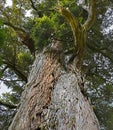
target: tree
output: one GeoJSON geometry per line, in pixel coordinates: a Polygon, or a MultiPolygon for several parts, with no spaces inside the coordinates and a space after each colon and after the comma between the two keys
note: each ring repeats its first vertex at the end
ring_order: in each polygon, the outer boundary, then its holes
{"type": "MultiPolygon", "coordinates": [[[[94,20],[95,14],[94,15],[96,2],[97,1],[93,0],[91,5],[90,6],[88,11],[89,15],[84,25],[81,25],[77,19],[75,17],[70,11],[60,6],[57,7],[58,11],[66,18],[71,26],[72,32],[73,30],[74,42],[77,52],[76,57],[77,59],[74,60],[73,66],[70,67],[70,71],[68,74],[65,70],[66,74],[61,73],[61,67],[57,67],[59,66],[58,59],[58,57],[60,57],[59,53],[63,53],[61,52],[62,50],[59,41],[54,41],[53,45],[51,45],[50,49],[51,51],[49,55],[47,54],[41,59],[44,64],[43,63],[41,64],[42,68],[43,69],[39,69],[40,73],[36,74],[35,76],[40,78],[36,79],[38,78],[33,77],[33,79],[29,81],[30,85],[28,83],[28,87],[27,89],[28,93],[24,95],[24,100],[20,107],[18,112],[15,117],[13,122],[9,129],[9,130],[18,129],[22,129],[20,130],[27,129],[25,130],[32,129],[82,129],[97,130],[99,129],[99,125],[97,120],[86,98],[83,94],[85,93],[83,77],[81,73],[81,69],[83,53],[84,46],[86,37],[85,38],[86,32],[90,27],[92,24],[94,20]],[[59,99],[57,94],[59,91],[58,89],[60,89],[59,99]],[[72,92],[72,95],[69,99],[69,94],[70,96],[72,92]],[[72,91],[76,91],[73,94],[72,91]],[[26,113],[25,117],[24,118],[25,111],[26,113]],[[69,74],[70,76],[72,78],[69,78],[69,74]],[[72,110],[69,108],[72,107],[72,110]],[[29,94],[29,90],[31,91],[29,94]],[[63,92],[65,89],[65,93],[63,92]],[[54,94],[53,96],[50,94],[54,94]],[[75,81],[75,83],[72,82],[75,81]],[[75,86],[75,88],[72,87],[75,86]],[[37,92],[40,91],[40,93],[37,92]],[[64,83],[66,82],[67,84],[64,83]]],[[[36,67],[35,69],[33,71],[36,71],[36,67]]],[[[33,76],[33,72],[32,73],[33,76]]]]}
{"type": "MultiPolygon", "coordinates": [[[[99,32],[100,28],[102,22],[105,22],[104,17],[106,10],[106,6],[111,4],[107,1],[102,1],[97,2],[96,11],[95,8],[89,8],[96,5],[90,1],[86,1],[86,3],[79,3],[75,4],[75,1],[61,1],[58,6],[57,2],[48,0],[40,2],[39,1],[35,2],[31,0],[26,2],[27,1],[13,1],[13,6],[4,8],[3,3],[1,4],[2,8],[1,7],[2,18],[8,33],[9,38],[5,42],[8,44],[2,49],[1,54],[4,62],[1,69],[3,71],[1,80],[4,81],[7,85],[12,87],[15,92],[15,98],[11,96],[6,95],[7,100],[13,99],[10,104],[6,100],[1,102],[1,105],[6,107],[14,105],[16,107],[18,103],[13,101],[17,97],[20,97],[21,93],[25,88],[25,93],[28,92],[27,95],[23,94],[24,100],[22,100],[20,107],[11,127],[16,128],[20,126],[15,123],[15,119],[20,118],[19,122],[22,126],[26,125],[26,129],[32,128],[33,129],[37,128],[38,129],[50,127],[52,130],[58,126],[58,130],[60,128],[58,120],[65,123],[60,124],[64,127],[73,127],[75,130],[75,122],[80,122],[78,117],[86,118],[87,112],[83,110],[84,104],[88,104],[86,95],[91,97],[91,101],[94,105],[93,107],[99,119],[102,126],[106,124],[107,128],[109,129],[110,123],[112,115],[109,120],[107,118],[103,118],[102,113],[101,107],[107,107],[105,114],[110,115],[112,108],[110,105],[112,101],[112,82],[110,78],[112,70],[112,42],[104,36],[102,32],[99,32]],[[32,63],[33,57],[30,53],[32,53],[32,44],[34,49],[35,54],[38,53],[34,66],[28,80],[27,79],[29,69],[28,65],[32,63]],[[24,16],[26,9],[32,9],[32,17],[28,18],[24,16]],[[84,75],[87,80],[89,87],[86,94],[84,88],[85,86],[84,75]],[[21,118],[23,121],[23,116],[24,112],[27,112],[23,122],[24,122],[25,120],[29,122],[22,125],[21,118]],[[97,18],[96,22],[93,27],[92,25],[94,21],[95,12],[97,13],[97,18]],[[80,108],[76,105],[83,101],[84,101],[80,108]],[[76,111],[75,110],[76,106],[78,111],[79,109],[78,115],[75,115],[76,111]],[[12,82],[7,82],[8,77],[10,78],[12,82]],[[29,83],[24,87],[22,87],[25,82],[29,83]],[[70,110],[70,103],[72,108],[74,107],[73,111],[70,110]],[[41,64],[41,69],[36,68],[36,63],[39,68],[41,64]],[[65,19],[60,15],[58,14],[62,14],[65,18],[65,19]],[[39,102],[41,97],[42,103],[39,102]],[[92,14],[88,16],[93,11],[93,16],[92,14]],[[36,120],[39,120],[38,125],[36,120]],[[72,27],[70,29],[69,23],[72,27]],[[35,95],[34,91],[38,93],[35,95]],[[59,92],[59,98],[57,95],[59,92]],[[22,110],[24,106],[25,110],[22,110]],[[41,94],[45,97],[40,96],[41,94]],[[26,119],[28,116],[29,120],[26,119]],[[59,115],[61,114],[63,118],[59,115]],[[109,69],[109,72],[106,70],[109,69]],[[10,19],[8,18],[10,15],[10,19]],[[109,44],[109,48],[107,47],[109,44]],[[59,86],[63,86],[62,88],[59,86]],[[58,102],[62,102],[61,104],[58,102]],[[49,120],[45,120],[48,118],[49,120]],[[40,73],[36,72],[39,71],[40,73]]],[[[98,126],[98,122],[94,115],[91,116],[95,122],[97,122],[93,127],[98,126]]],[[[89,105],[87,105],[87,110],[91,110],[90,114],[93,113],[92,109],[89,105]]],[[[79,123],[77,123],[76,127],[79,127],[79,123]]],[[[89,120],[90,115],[86,120],[84,121],[89,120]]],[[[81,125],[82,128],[82,122],[81,125]]]]}

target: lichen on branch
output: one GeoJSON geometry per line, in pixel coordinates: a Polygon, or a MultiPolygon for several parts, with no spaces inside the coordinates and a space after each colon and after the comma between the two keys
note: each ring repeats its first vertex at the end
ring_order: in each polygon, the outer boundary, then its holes
{"type": "Polygon", "coordinates": [[[96,0],[92,0],[91,6],[90,4],[88,10],[87,8],[88,16],[88,17],[86,21],[83,25],[86,29],[87,30],[89,30],[92,26],[94,23],[96,15],[96,0]]]}
{"type": "Polygon", "coordinates": [[[66,19],[71,27],[71,29],[73,33],[75,47],[77,51],[78,52],[74,52],[78,55],[78,59],[80,63],[78,64],[82,64],[81,62],[83,58],[84,53],[83,53],[84,51],[86,39],[87,35],[86,37],[87,32],[92,26],[95,20],[95,15],[96,15],[95,11],[96,5],[96,0],[92,0],[91,6],[89,3],[86,7],[87,7],[88,17],[84,24],[81,24],[79,21],[69,9],[65,8],[60,5],[59,4],[56,8],[59,13],[66,19]]]}

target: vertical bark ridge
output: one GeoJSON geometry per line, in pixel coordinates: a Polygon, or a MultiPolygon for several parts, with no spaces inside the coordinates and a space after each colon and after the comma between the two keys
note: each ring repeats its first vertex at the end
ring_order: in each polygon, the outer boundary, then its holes
{"type": "Polygon", "coordinates": [[[99,126],[98,121],[87,99],[81,92],[80,85],[80,81],[81,73],[79,73],[79,69],[76,73],[71,70],[70,72],[65,72],[62,68],[60,64],[58,63],[58,59],[56,55],[45,54],[40,53],[37,57],[32,69],[31,72],[29,79],[22,97],[21,104],[17,113],[10,127],[9,126],[9,130],[36,130],[40,129],[47,130],[99,130],[99,126]]]}

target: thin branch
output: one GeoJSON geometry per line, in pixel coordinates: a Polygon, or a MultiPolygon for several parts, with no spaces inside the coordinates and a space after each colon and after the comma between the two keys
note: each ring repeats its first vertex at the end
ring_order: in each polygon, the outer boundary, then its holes
{"type": "Polygon", "coordinates": [[[10,103],[7,103],[0,100],[0,105],[2,105],[8,108],[13,109],[17,108],[17,106],[10,103]]]}
{"type": "Polygon", "coordinates": [[[26,33],[26,31],[25,30],[14,25],[10,22],[10,15],[7,13],[1,8],[0,9],[0,10],[2,13],[7,19],[6,21],[5,19],[3,23],[8,26],[12,27],[15,31],[20,31],[26,33]]]}
{"type": "Polygon", "coordinates": [[[15,67],[17,66],[15,66],[11,63],[4,61],[2,62],[7,65],[10,69],[14,70],[14,71],[23,81],[27,82],[27,77],[17,68],[15,67]]]}
{"type": "Polygon", "coordinates": [[[14,82],[21,81],[23,80],[5,80],[7,79],[0,78],[1,81],[10,82],[14,82]]]}
{"type": "Polygon", "coordinates": [[[113,58],[111,58],[109,54],[105,53],[100,49],[95,47],[88,43],[86,44],[88,48],[96,52],[101,53],[104,57],[108,58],[113,64],[113,58]]]}
{"type": "Polygon", "coordinates": [[[11,20],[10,19],[10,15],[9,15],[5,12],[3,8],[0,8],[0,13],[7,18],[7,21],[11,20]]]}
{"type": "Polygon", "coordinates": [[[4,72],[8,67],[9,66],[5,66],[2,70],[3,71],[1,71],[3,75],[4,72]]]}
{"type": "Polygon", "coordinates": [[[36,8],[35,4],[34,4],[33,0],[30,0],[32,9],[34,9],[37,13],[39,17],[43,17],[43,13],[46,12],[51,11],[55,11],[55,10],[51,8],[52,9],[46,9],[48,8],[41,10],[36,8]]]}
{"type": "Polygon", "coordinates": [[[34,4],[35,3],[31,0],[30,0],[31,4],[31,7],[36,11],[38,11],[34,4]]]}

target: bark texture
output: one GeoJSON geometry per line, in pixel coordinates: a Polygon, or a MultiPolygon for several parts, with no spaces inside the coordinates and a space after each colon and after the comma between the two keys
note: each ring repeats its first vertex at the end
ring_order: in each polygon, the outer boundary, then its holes
{"type": "Polygon", "coordinates": [[[9,128],[9,130],[99,130],[99,126],[98,121],[89,102],[86,97],[82,94],[81,89],[82,84],[80,72],[76,70],[71,68],[76,68],[72,65],[70,66],[71,70],[67,72],[66,72],[62,66],[58,61],[57,55],[53,55],[49,54],[42,52],[44,53],[41,53],[37,56],[28,79],[28,82],[25,87],[25,91],[23,93],[20,106],[16,115],[12,123],[9,128]]]}

